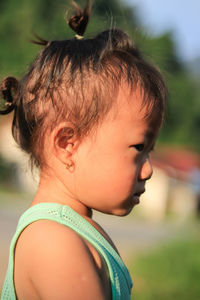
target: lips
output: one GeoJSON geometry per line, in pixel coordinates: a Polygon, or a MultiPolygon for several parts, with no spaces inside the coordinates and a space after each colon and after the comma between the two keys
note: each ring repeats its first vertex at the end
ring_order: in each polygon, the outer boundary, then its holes
{"type": "Polygon", "coordinates": [[[145,189],[142,190],[136,193],[134,193],[134,196],[140,197],[145,191],[145,189]]]}
{"type": "Polygon", "coordinates": [[[134,205],[135,204],[139,204],[140,202],[140,197],[145,191],[146,190],[142,190],[138,192],[133,194],[134,205]]]}

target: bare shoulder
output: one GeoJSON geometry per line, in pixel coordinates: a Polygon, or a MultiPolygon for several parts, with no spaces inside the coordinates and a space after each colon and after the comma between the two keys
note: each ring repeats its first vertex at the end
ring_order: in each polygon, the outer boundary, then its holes
{"type": "Polygon", "coordinates": [[[99,276],[92,256],[86,242],[75,232],[69,228],[61,224],[47,220],[40,220],[29,225],[20,236],[16,248],[16,266],[23,265],[24,271],[28,276],[33,284],[35,290],[39,296],[40,299],[67,299],[81,299],[106,299],[104,295],[104,288],[99,276]]]}

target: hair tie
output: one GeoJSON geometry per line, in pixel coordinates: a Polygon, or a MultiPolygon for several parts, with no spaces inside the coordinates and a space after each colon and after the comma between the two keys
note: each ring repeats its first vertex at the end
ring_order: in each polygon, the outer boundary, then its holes
{"type": "Polygon", "coordinates": [[[84,36],[77,34],[75,34],[75,38],[79,40],[83,39],[84,37],[84,36]]]}

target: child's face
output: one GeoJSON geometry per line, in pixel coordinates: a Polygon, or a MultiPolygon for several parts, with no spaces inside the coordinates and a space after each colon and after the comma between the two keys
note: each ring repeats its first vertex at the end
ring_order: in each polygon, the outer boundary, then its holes
{"type": "Polygon", "coordinates": [[[144,192],[146,180],[150,178],[152,174],[152,167],[150,162],[149,153],[153,148],[158,132],[158,128],[152,128],[149,123],[144,117],[147,108],[142,106],[142,99],[139,92],[133,92],[131,96],[131,100],[127,101],[127,90],[121,89],[119,92],[117,101],[119,104],[114,107],[106,118],[93,135],[90,134],[80,145],[75,157],[75,173],[74,192],[79,201],[88,207],[107,213],[117,215],[125,215],[129,213],[135,205],[139,203],[139,196],[144,192]]]}

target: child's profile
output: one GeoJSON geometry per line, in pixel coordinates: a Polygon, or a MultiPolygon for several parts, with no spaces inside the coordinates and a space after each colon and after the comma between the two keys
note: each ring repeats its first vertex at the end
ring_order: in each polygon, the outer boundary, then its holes
{"type": "Polygon", "coordinates": [[[8,269],[2,292],[2,299],[37,300],[54,300],[69,299],[128,300],[131,296],[132,281],[128,271],[110,237],[92,218],[92,211],[96,210],[110,215],[124,216],[130,213],[139,202],[141,194],[145,191],[145,182],[150,179],[153,172],[149,155],[154,146],[163,122],[165,108],[166,88],[163,78],[159,71],[147,62],[126,33],[119,29],[112,29],[101,32],[92,38],[85,38],[84,34],[88,23],[91,7],[90,2],[83,11],[76,5],[76,13],[69,20],[69,25],[75,32],[75,38],[59,41],[46,41],[39,38],[36,42],[44,47],[21,80],[11,77],[4,79],[1,84],[1,93],[5,101],[5,107],[0,113],[4,115],[14,110],[13,127],[13,136],[23,151],[29,154],[32,163],[40,169],[40,180],[37,192],[30,207],[21,217],[11,244],[8,269]]]}

